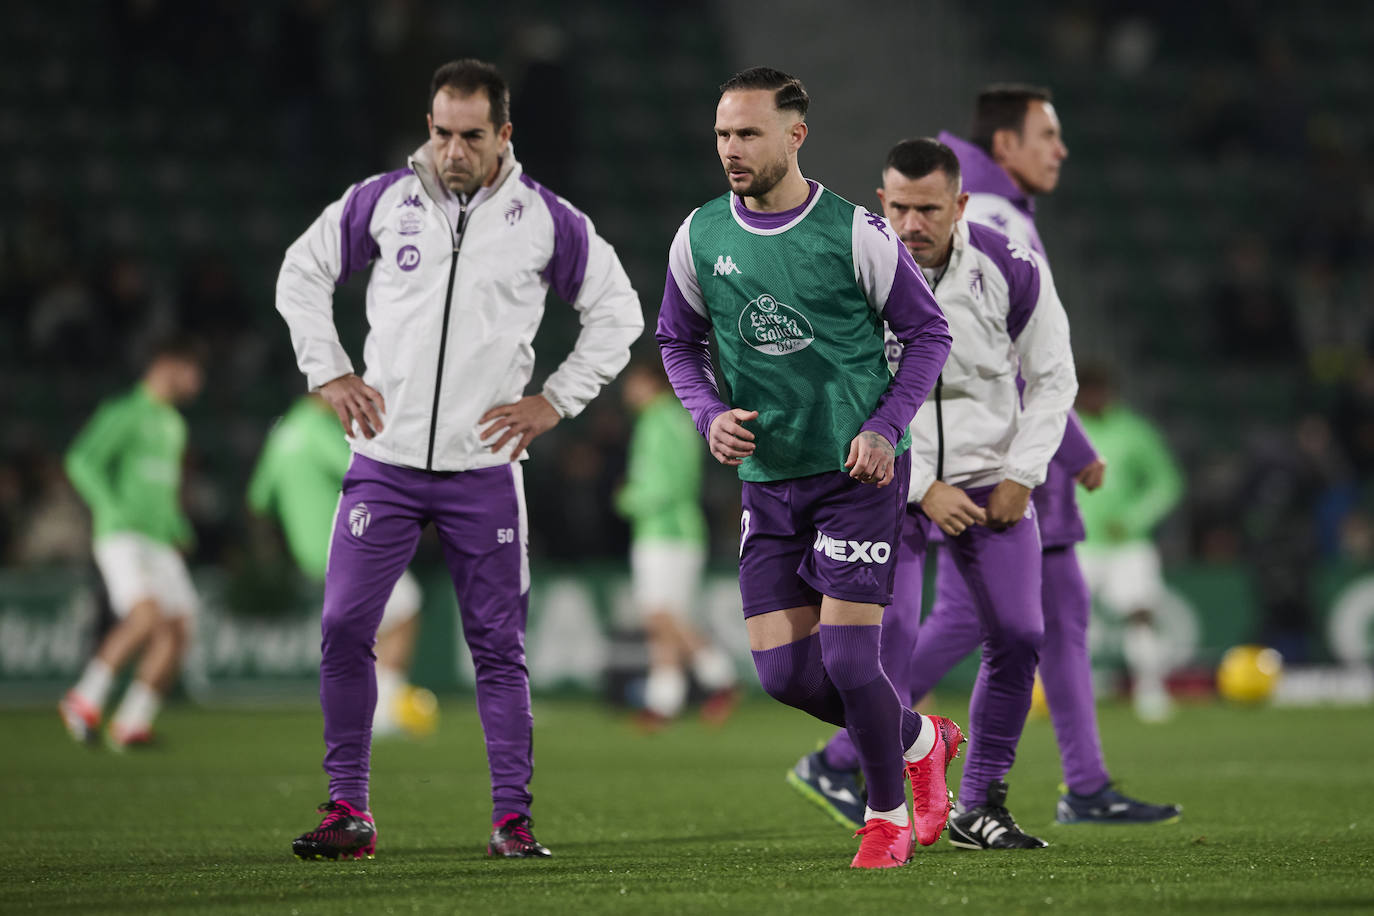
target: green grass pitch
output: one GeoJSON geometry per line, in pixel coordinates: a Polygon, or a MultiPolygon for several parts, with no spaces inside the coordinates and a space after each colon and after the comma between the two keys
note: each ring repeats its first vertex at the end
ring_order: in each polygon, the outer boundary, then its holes
{"type": "MultiPolygon", "coordinates": [[[[998,853],[959,851],[942,840],[901,869],[859,873],[846,867],[857,843],[783,784],[784,771],[826,732],[804,716],[761,698],[750,702],[719,732],[691,721],[647,737],[589,701],[536,701],[536,830],[556,856],[548,861],[491,861],[483,856],[488,823],[485,754],[470,697],[446,698],[439,735],[422,743],[381,743],[374,752],[373,804],[380,830],[378,857],[371,862],[300,862],[289,855],[289,840],[315,824],[314,806],[325,798],[319,713],[308,709],[251,712],[172,707],[161,720],[162,746],[127,756],[73,745],[50,710],[0,711],[0,797],[8,826],[0,876],[0,912],[93,913],[790,913],[1342,913],[1374,910],[1374,732],[1370,710],[1286,710],[1185,706],[1170,726],[1139,726],[1124,707],[1103,706],[1100,719],[1109,763],[1128,791],[1186,806],[1181,823],[1151,827],[1052,826],[1059,771],[1049,723],[1029,723],[1011,779],[1010,805],[1023,827],[1051,841],[1046,850],[998,853]]],[[[948,701],[941,710],[963,721],[965,712],[948,701]]]]}

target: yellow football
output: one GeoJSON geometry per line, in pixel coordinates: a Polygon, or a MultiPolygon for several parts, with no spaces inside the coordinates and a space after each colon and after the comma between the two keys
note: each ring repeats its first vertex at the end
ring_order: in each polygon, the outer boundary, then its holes
{"type": "Polygon", "coordinates": [[[1274,649],[1258,645],[1240,645],[1227,650],[1223,656],[1217,670],[1217,688],[1220,695],[1229,701],[1241,703],[1257,703],[1270,699],[1282,674],[1282,656],[1274,649]]]}

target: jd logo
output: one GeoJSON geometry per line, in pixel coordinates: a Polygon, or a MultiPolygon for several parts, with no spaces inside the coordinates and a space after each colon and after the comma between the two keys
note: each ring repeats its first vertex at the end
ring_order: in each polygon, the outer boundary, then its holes
{"type": "Polygon", "coordinates": [[[353,536],[360,538],[365,532],[370,523],[371,517],[370,511],[365,503],[359,503],[351,509],[348,516],[349,528],[353,536]]]}
{"type": "Polygon", "coordinates": [[[397,263],[401,270],[406,271],[414,270],[420,264],[420,252],[414,245],[406,245],[399,250],[396,257],[397,263]]]}
{"type": "Polygon", "coordinates": [[[807,348],[814,340],[814,331],[808,319],[798,311],[767,294],[763,294],[748,303],[742,312],[739,321],[739,333],[746,342],[760,352],[770,355],[784,355],[807,348]]]}

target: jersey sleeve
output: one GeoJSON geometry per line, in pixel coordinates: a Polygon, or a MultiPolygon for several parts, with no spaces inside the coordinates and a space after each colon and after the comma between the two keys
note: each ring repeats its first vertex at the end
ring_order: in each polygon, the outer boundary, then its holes
{"type": "Polygon", "coordinates": [[[1007,244],[1013,255],[1007,275],[1010,299],[1007,323],[1020,364],[1020,373],[1025,382],[1022,411],[1007,455],[1006,478],[1033,489],[1044,482],[1049,464],[1064,437],[1067,418],[1078,391],[1067,316],[1058,297],[1047,263],[1039,256],[1014,241],[1007,244]]]}
{"type": "Polygon", "coordinates": [[[275,489],[275,461],[274,436],[282,421],[280,419],[269,433],[250,479],[247,492],[247,505],[254,514],[265,516],[271,514],[273,508],[275,489]]]}
{"type": "Polygon", "coordinates": [[[692,498],[697,478],[693,466],[701,460],[699,451],[681,448],[682,436],[675,428],[678,422],[687,423],[679,407],[673,403],[672,410],[678,413],[677,417],[660,409],[651,408],[641,415],[631,441],[625,484],[616,496],[616,508],[623,517],[632,520],[648,516],[686,498],[692,498]]]}
{"type": "Polygon", "coordinates": [[[79,433],[66,453],[64,465],[69,479],[97,519],[118,519],[119,504],[112,478],[112,465],[117,455],[124,451],[136,433],[136,416],[121,402],[108,402],[101,406],[79,433]]]}
{"type": "Polygon", "coordinates": [[[631,344],[642,334],[644,323],[640,301],[613,247],[596,232],[590,219],[562,198],[533,181],[552,218],[554,240],[553,255],[541,274],[550,287],[579,313],[581,329],[572,351],[546,381],[541,393],[563,418],[576,416],[629,362],[631,344]]]}
{"type": "Polygon", "coordinates": [[[1068,413],[1064,434],[1059,447],[1052,460],[1053,464],[1074,476],[1093,463],[1099,460],[1099,456],[1088,437],[1075,411],[1071,409],[1068,413]]]}
{"type": "Polygon", "coordinates": [[[869,303],[902,346],[896,371],[862,430],[879,432],[895,446],[936,382],[948,356],[952,340],[945,317],[914,261],[885,218],[856,206],[853,224],[853,256],[857,280],[869,303]]]}
{"type": "Polygon", "coordinates": [[[351,269],[357,270],[357,262],[366,252],[366,245],[358,236],[359,232],[366,234],[367,228],[345,223],[346,209],[362,186],[353,186],[341,198],[328,206],[315,221],[287,250],[277,281],[276,308],[288,325],[299,369],[305,375],[311,391],[332,380],[355,371],[341,343],[333,318],[333,295],[336,284],[343,281],[350,271],[345,268],[345,244],[353,250],[351,269]]]}
{"type": "Polygon", "coordinates": [[[697,277],[690,246],[690,226],[692,215],[680,227],[670,247],[668,271],[655,335],[661,354],[666,373],[677,396],[692,416],[696,428],[703,437],[708,437],[711,422],[721,413],[731,408],[721,398],[712,367],[710,353],[711,324],[697,277]]]}
{"type": "Polygon", "coordinates": [[[1146,538],[1179,501],[1184,489],[1183,476],[1161,434],[1143,417],[1132,414],[1130,428],[1134,468],[1139,486],[1125,519],[1130,537],[1146,538]]]}

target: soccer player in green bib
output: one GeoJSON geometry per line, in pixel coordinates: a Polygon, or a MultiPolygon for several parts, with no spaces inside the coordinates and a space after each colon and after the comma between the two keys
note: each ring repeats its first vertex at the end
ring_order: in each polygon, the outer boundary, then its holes
{"type": "Polygon", "coordinates": [[[855,868],[894,867],[909,860],[913,839],[932,845],[945,827],[949,806],[944,774],[963,737],[953,722],[907,710],[880,665],[879,638],[884,606],[891,601],[895,558],[910,476],[908,425],[938,377],[951,347],[947,322],[908,252],[884,219],[833,194],[801,174],[797,155],[807,136],[808,95],[799,79],[771,68],[752,68],[723,83],[715,121],[716,146],[730,190],[689,214],[673,241],[656,335],[669,379],[717,461],[737,468],[742,484],[740,586],[751,650],[763,689],[778,700],[851,732],[870,793],[855,868]],[[884,359],[884,323],[904,346],[895,375],[884,359]],[[714,333],[724,387],[718,386],[708,346],[714,333]],[[914,816],[906,809],[903,769],[913,788],[914,816]]]}
{"type": "MultiPolygon", "coordinates": [[[[340,498],[341,488],[352,454],[333,408],[317,393],[301,397],[269,432],[248,488],[248,507],[259,516],[273,516],[280,522],[290,552],[301,571],[313,581],[323,583],[327,567],[331,533],[340,498]]],[[[374,651],[377,661],[377,702],[372,725],[373,737],[407,734],[418,737],[432,733],[437,726],[438,708],[433,693],[408,684],[407,675],[418,630],[422,592],[414,575],[407,571],[397,581],[385,605],[374,651]]]]}
{"type": "Polygon", "coordinates": [[[635,414],[624,483],[615,497],[616,510],[631,523],[630,561],[633,596],[646,630],[649,664],[639,725],[649,732],[663,727],[680,714],[688,698],[688,671],[707,695],[701,710],[703,720],[713,725],[725,721],[736,702],[736,675],[729,656],[693,621],[707,553],[707,522],[701,506],[702,461],[693,420],[676,399],[656,355],[648,359],[635,358],[623,377],[624,402],[635,414]]]}
{"type": "Polygon", "coordinates": [[[194,532],[180,505],[183,454],[187,435],[186,423],[176,406],[194,399],[203,385],[203,359],[199,345],[188,338],[172,338],[157,347],[140,382],[130,390],[101,404],[67,452],[65,465],[70,481],[91,509],[93,520],[93,553],[119,622],[105,637],[79,679],[58,704],[61,717],[71,736],[84,744],[98,737],[103,709],[118,673],[141,653],[139,665],[108,730],[109,745],[118,750],[151,742],[154,718],[179,669],[199,603],[180,551],[190,545],[194,532]]]}

